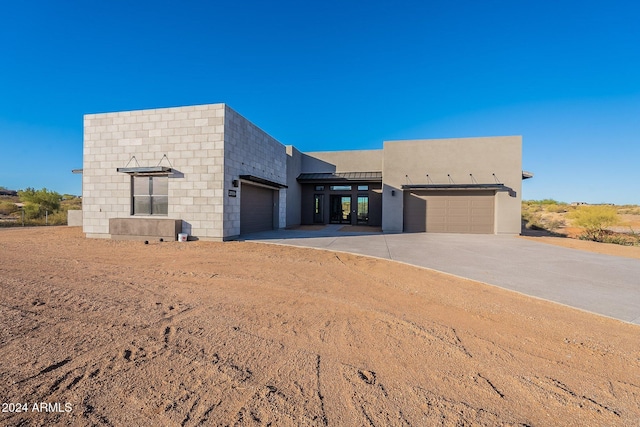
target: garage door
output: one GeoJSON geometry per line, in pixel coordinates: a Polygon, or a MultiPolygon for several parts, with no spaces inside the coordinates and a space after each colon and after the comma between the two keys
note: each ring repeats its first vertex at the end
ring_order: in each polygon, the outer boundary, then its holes
{"type": "Polygon", "coordinates": [[[240,222],[240,233],[245,234],[273,229],[274,194],[274,190],[244,183],[242,183],[241,191],[240,222]]]}
{"type": "Polygon", "coordinates": [[[492,234],[494,230],[494,210],[495,196],[493,191],[423,191],[405,191],[404,196],[404,232],[411,232],[475,233],[482,234],[492,234]]]}

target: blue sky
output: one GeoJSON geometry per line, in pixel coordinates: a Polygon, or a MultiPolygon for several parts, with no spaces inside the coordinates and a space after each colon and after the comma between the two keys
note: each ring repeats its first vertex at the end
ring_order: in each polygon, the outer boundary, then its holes
{"type": "Polygon", "coordinates": [[[45,187],[63,193],[81,194],[81,177],[70,170],[82,167],[82,116],[89,113],[225,102],[284,144],[292,144],[304,151],[381,148],[384,140],[504,135],[523,135],[523,167],[536,175],[523,184],[523,198],[640,204],[640,46],[639,3],[632,1],[331,1],[123,1],[95,2],[65,0],[5,2],[0,7],[0,185],[12,189],[45,187]]]}

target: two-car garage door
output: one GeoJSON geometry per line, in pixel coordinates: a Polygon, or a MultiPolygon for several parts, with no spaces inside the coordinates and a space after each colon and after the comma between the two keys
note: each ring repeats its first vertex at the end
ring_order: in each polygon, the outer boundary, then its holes
{"type": "Polygon", "coordinates": [[[466,191],[462,190],[454,191],[412,190],[404,192],[404,206],[403,215],[405,232],[426,232],[490,234],[494,233],[494,215],[495,195],[494,191],[466,191]]]}
{"type": "Polygon", "coordinates": [[[243,182],[241,187],[240,226],[240,233],[245,234],[274,229],[274,190],[260,186],[252,185],[243,182]]]}

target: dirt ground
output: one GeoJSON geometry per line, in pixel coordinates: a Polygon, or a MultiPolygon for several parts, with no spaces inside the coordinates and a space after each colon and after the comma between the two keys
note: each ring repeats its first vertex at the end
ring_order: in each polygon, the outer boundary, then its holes
{"type": "MultiPolygon", "coordinates": [[[[640,259],[640,247],[636,246],[625,246],[616,244],[602,243],[590,241],[580,240],[576,238],[541,236],[536,237],[530,236],[521,236],[521,238],[564,247],[592,252],[608,255],[618,256],[637,259],[640,259]]],[[[574,234],[580,234],[578,233],[572,232],[574,234]]]]}
{"type": "Polygon", "coordinates": [[[640,327],[447,275],[386,261],[326,251],[242,242],[221,243],[203,242],[143,242],[85,239],[78,228],[0,229],[0,396],[3,403],[0,425],[130,425],[391,426],[470,425],[509,426],[637,426],[640,415],[640,327]]]}

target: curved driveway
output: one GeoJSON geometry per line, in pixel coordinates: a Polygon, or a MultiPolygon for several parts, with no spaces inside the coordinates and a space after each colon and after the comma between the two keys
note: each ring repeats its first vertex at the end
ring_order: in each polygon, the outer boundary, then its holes
{"type": "Polygon", "coordinates": [[[274,243],[347,252],[395,260],[452,274],[549,300],[635,324],[640,324],[640,261],[560,247],[518,238],[514,236],[412,233],[403,234],[363,233],[347,233],[339,231],[340,226],[328,226],[319,231],[291,230],[277,230],[242,236],[241,240],[274,243]]]}

